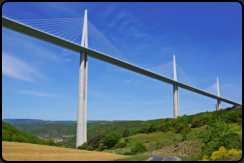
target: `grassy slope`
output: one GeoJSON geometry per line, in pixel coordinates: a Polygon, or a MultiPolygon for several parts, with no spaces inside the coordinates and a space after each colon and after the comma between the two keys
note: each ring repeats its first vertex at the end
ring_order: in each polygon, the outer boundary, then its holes
{"type": "MultiPolygon", "coordinates": [[[[139,134],[127,137],[129,141],[127,144],[126,142],[127,146],[125,147],[120,149],[110,150],[104,150],[107,152],[113,152],[120,154],[124,154],[125,152],[129,152],[134,145],[138,142],[140,142],[144,143],[147,147],[148,150],[150,151],[154,150],[157,144],[157,142],[162,142],[166,140],[173,139],[177,139],[179,138],[179,135],[178,134],[174,134],[170,132],[165,133],[161,132],[155,132],[157,133],[143,134],[139,134]],[[178,138],[175,137],[177,137],[178,135],[178,138]]],[[[123,142],[125,141],[123,137],[121,140],[121,142],[123,142]]]]}
{"type": "MultiPolygon", "coordinates": [[[[192,130],[187,136],[187,140],[182,142],[181,143],[182,136],[179,134],[175,134],[170,132],[170,131],[166,133],[161,132],[157,132],[149,134],[139,134],[131,136],[128,137],[129,141],[126,147],[120,149],[108,150],[103,150],[106,152],[119,154],[123,154],[130,151],[131,147],[133,147],[137,142],[141,142],[145,144],[148,150],[147,152],[143,154],[148,155],[156,155],[175,156],[179,157],[184,161],[192,161],[196,160],[196,156],[201,152],[201,148],[204,144],[201,139],[197,138],[197,135],[202,131],[206,131],[205,127],[201,127],[203,128],[192,128],[192,130]]],[[[242,135],[242,128],[236,123],[230,123],[229,125],[236,131],[241,133],[242,135]]],[[[120,142],[124,142],[124,138],[122,138],[120,142]]],[[[143,155],[140,152],[139,155],[143,155]]]]}
{"type": "MultiPolygon", "coordinates": [[[[193,128],[191,132],[187,135],[187,140],[182,142],[180,141],[181,139],[181,135],[176,141],[174,138],[163,141],[159,143],[159,148],[150,150],[144,154],[153,155],[161,155],[176,156],[181,158],[183,162],[184,161],[199,161],[197,160],[196,160],[196,156],[201,152],[201,148],[204,144],[202,140],[196,137],[201,131],[206,131],[205,127],[201,127],[203,128],[193,128]],[[166,146],[164,142],[168,142],[171,141],[171,144],[166,146]],[[176,149],[176,145],[178,145],[178,146],[176,149]]],[[[240,126],[236,123],[231,123],[229,124],[228,124],[232,129],[242,135],[242,127],[240,126]]]]}
{"type": "MultiPolygon", "coordinates": [[[[125,121],[115,122],[111,124],[106,124],[96,127],[92,129],[88,130],[87,135],[88,135],[88,139],[99,134],[105,134],[105,135],[113,131],[117,131],[115,132],[120,133],[121,135],[125,128],[128,128],[131,134],[133,130],[135,130],[139,128],[143,127],[153,122],[161,121],[163,119],[154,119],[156,120],[140,121],[125,121]]],[[[63,141],[62,146],[71,146],[75,147],[75,143],[76,139],[74,138],[70,138],[70,140],[68,139],[63,141]]],[[[232,107],[226,110],[230,111],[240,109],[243,107],[241,106],[235,108],[232,107]]],[[[194,116],[199,116],[205,113],[203,111],[202,113],[198,113],[193,115],[194,116]]]]}
{"type": "Polygon", "coordinates": [[[32,143],[37,144],[42,143],[42,141],[31,135],[30,135],[27,133],[23,131],[19,130],[12,126],[4,122],[2,122],[2,141],[12,141],[19,142],[32,143]]]}
{"type": "MultiPolygon", "coordinates": [[[[88,139],[95,136],[99,134],[105,134],[105,135],[113,131],[117,131],[115,132],[120,133],[121,135],[125,128],[128,128],[130,132],[139,128],[152,122],[158,121],[160,120],[151,120],[147,121],[124,121],[116,122],[109,124],[104,124],[97,127],[91,129],[87,131],[87,135],[88,139]]],[[[72,137],[72,138],[67,139],[62,142],[58,143],[59,146],[68,147],[75,147],[76,141],[76,137],[72,137]]]]}

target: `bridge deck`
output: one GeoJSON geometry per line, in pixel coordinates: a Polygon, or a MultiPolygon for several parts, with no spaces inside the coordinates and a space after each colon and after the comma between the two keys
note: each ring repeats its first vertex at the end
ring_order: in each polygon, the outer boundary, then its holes
{"type": "Polygon", "coordinates": [[[224,102],[235,105],[242,105],[240,104],[229,100],[209,93],[193,87],[168,78],[155,73],[136,66],[131,64],[112,57],[108,56],[105,54],[86,48],[79,45],[49,34],[44,32],[24,25],[6,18],[2,17],[2,26],[4,27],[30,36],[62,47],[76,52],[85,52],[91,57],[110,63],[115,65],[147,76],[167,83],[172,84],[176,84],[180,87],[187,90],[206,96],[214,99],[218,99],[224,102]]]}

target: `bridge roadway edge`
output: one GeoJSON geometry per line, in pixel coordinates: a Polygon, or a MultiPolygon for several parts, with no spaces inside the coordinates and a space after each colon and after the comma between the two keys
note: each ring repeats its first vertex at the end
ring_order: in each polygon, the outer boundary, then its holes
{"type": "Polygon", "coordinates": [[[106,62],[135,72],[167,83],[170,84],[177,84],[179,88],[180,87],[187,90],[206,96],[215,99],[234,105],[242,105],[240,104],[223,98],[198,89],[168,78],[147,70],[141,68],[131,64],[112,57],[106,55],[96,51],[86,48],[74,43],[68,41],[57,37],[52,35],[25,25],[19,23],[11,20],[4,17],[2,17],[2,26],[11,30],[13,30],[26,35],[54,44],[78,53],[83,52],[87,53],[88,55],[89,56],[106,62]]]}

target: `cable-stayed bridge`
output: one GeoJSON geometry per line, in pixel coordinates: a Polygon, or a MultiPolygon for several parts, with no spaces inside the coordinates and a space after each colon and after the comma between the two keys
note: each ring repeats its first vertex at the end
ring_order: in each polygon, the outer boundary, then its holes
{"type": "Polygon", "coordinates": [[[179,102],[178,87],[212,98],[217,100],[218,105],[218,109],[221,109],[221,101],[234,105],[240,105],[239,103],[220,97],[218,78],[217,81],[218,96],[213,94],[196,88],[178,81],[177,80],[177,68],[180,69],[175,60],[175,56],[173,57],[173,61],[150,69],[149,70],[135,65],[129,62],[96,28],[87,18],[87,12],[86,10],[84,18],[71,18],[49,19],[23,20],[12,20],[2,16],[2,26],[4,27],[36,38],[62,47],[76,52],[80,53],[79,87],[78,107],[77,126],[77,136],[76,147],[87,141],[87,95],[87,78],[88,60],[88,56],[92,57],[141,74],[173,85],[174,119],[179,115],[179,102]],[[91,43],[88,49],[88,39],[90,39],[91,43]],[[80,37],[77,36],[81,36],[81,46],[80,44],[80,37]]]}

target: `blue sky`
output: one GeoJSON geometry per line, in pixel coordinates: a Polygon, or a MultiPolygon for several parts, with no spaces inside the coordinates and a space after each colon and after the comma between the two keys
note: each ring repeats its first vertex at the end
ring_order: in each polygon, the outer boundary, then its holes
{"type": "MultiPolygon", "coordinates": [[[[88,12],[88,20],[132,63],[146,69],[158,66],[172,61],[175,54],[177,63],[195,87],[204,90],[208,89],[217,95],[216,89],[212,85],[216,83],[217,76],[221,87],[220,95],[236,102],[242,103],[242,6],[236,2],[215,3],[211,2],[203,3],[96,3],[65,3],[61,2],[55,3],[46,2],[40,3],[7,2],[2,7],[2,15],[15,20],[71,18],[83,17],[86,8],[88,12]]],[[[2,119],[11,118],[21,118],[52,120],[77,120],[79,67],[79,54],[34,38],[7,29],[2,27],[2,119]]],[[[173,117],[173,86],[156,80],[89,57],[88,62],[88,87],[87,120],[145,120],[173,117]]],[[[216,100],[179,88],[180,115],[209,111],[215,110],[216,100]]],[[[222,108],[232,106],[222,102],[222,108]]],[[[81,36],[77,38],[76,43],[80,44],[81,36]]],[[[178,80],[184,83],[184,78],[178,80]]],[[[89,46],[93,45],[89,41],[89,46]]]]}

